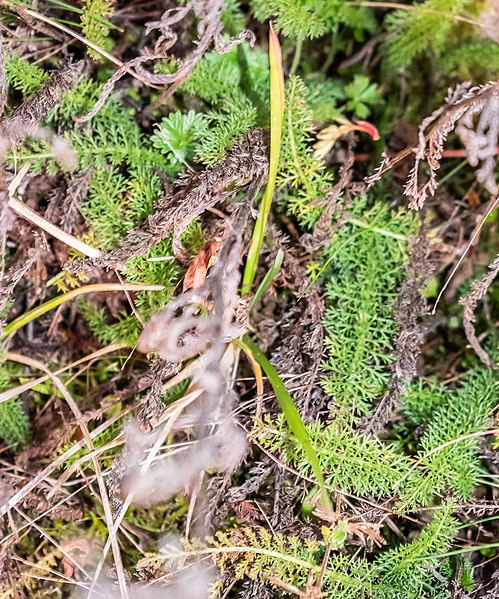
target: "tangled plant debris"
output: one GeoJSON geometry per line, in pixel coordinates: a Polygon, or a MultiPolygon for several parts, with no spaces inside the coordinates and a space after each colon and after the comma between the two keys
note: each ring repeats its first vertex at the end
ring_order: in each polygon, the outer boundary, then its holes
{"type": "Polygon", "coordinates": [[[3,1],[0,61],[0,231],[1,235],[0,468],[0,599],[43,597],[206,598],[475,599],[499,596],[496,570],[499,562],[497,481],[499,437],[498,252],[499,55],[496,1],[426,0],[405,3],[314,0],[219,0],[155,3],[99,0],[29,3],[3,1]]]}

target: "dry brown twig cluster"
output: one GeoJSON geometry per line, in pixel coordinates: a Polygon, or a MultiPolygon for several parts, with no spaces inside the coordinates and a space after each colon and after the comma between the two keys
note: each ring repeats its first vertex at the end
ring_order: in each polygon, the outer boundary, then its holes
{"type": "Polygon", "coordinates": [[[149,249],[173,232],[173,246],[176,256],[185,262],[185,252],[179,239],[189,223],[210,208],[234,195],[253,181],[259,180],[266,175],[268,167],[267,142],[263,131],[256,129],[247,134],[233,146],[227,157],[215,166],[176,181],[177,190],[173,195],[167,195],[158,202],[155,212],[151,214],[140,228],[131,230],[121,242],[119,248],[103,254],[98,259],[83,259],[66,266],[74,272],[83,272],[97,267],[121,269],[128,258],[137,255],[146,255],[149,249]]]}
{"type": "Polygon", "coordinates": [[[166,92],[169,97],[185,81],[208,49],[212,45],[218,53],[228,52],[244,40],[248,40],[252,46],[255,39],[253,33],[246,30],[241,32],[227,42],[222,41],[221,33],[223,28],[221,17],[225,4],[223,0],[191,0],[187,5],[167,10],[158,21],[154,21],[146,24],[146,35],[157,30],[160,34],[152,50],[145,50],[143,55],[137,57],[122,65],[106,83],[98,100],[92,110],[86,115],[74,119],[81,123],[90,120],[101,108],[119,80],[131,69],[135,69],[145,83],[156,86],[171,86],[166,92]],[[177,38],[174,27],[192,11],[199,22],[197,27],[199,38],[195,48],[189,57],[182,62],[174,73],[168,74],[152,73],[143,67],[145,63],[168,58],[168,52],[175,45],[177,38]]]}
{"type": "Polygon", "coordinates": [[[468,159],[471,165],[475,166],[483,162],[482,166],[477,173],[477,178],[493,194],[497,188],[491,168],[493,158],[497,152],[499,129],[497,122],[499,118],[499,80],[486,85],[471,87],[470,83],[461,84],[454,90],[450,90],[445,104],[421,122],[419,130],[419,145],[415,148],[407,148],[393,157],[385,155],[383,161],[373,174],[365,180],[368,190],[386,172],[406,157],[414,154],[415,162],[405,186],[404,192],[410,199],[409,207],[420,210],[428,197],[433,195],[438,187],[437,174],[439,169],[445,142],[450,132],[455,129],[462,140],[468,153],[468,159]],[[427,180],[423,182],[420,170],[426,163],[428,170],[427,180]],[[480,114],[478,125],[473,128],[473,116],[480,114]],[[424,133],[431,124],[430,132],[424,133]]]}

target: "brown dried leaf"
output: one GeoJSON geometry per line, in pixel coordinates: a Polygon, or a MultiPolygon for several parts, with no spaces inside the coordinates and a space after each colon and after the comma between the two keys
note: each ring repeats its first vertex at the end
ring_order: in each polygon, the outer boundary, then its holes
{"type": "Polygon", "coordinates": [[[222,243],[220,239],[215,238],[215,239],[210,240],[194,259],[187,271],[184,278],[183,287],[184,292],[190,289],[196,289],[200,287],[205,283],[208,270],[212,264],[214,258],[217,254],[220,248],[222,243]]]}

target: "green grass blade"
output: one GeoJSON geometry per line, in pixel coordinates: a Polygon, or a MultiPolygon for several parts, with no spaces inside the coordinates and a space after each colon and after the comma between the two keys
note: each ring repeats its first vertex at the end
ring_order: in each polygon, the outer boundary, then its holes
{"type": "Polygon", "coordinates": [[[259,300],[267,290],[279,272],[284,258],[284,252],[280,249],[277,253],[274,263],[264,277],[251,301],[249,309],[250,314],[259,300]]]}
{"type": "Polygon", "coordinates": [[[332,511],[332,505],[317,454],[310,441],[306,427],[297,409],[291,396],[287,390],[280,376],[268,359],[255,343],[246,335],[244,338],[244,344],[251,352],[256,361],[258,362],[268,378],[291,431],[301,445],[304,452],[311,466],[320,487],[322,504],[328,511],[332,511]]]}
{"type": "Polygon", "coordinates": [[[267,184],[254,230],[243,278],[242,293],[244,295],[250,292],[256,273],[260,253],[274,192],[279,161],[284,110],[284,77],[282,63],[282,54],[278,38],[271,24],[269,34],[270,85],[270,103],[271,107],[270,128],[270,153],[269,172],[267,184]]]}
{"type": "Polygon", "coordinates": [[[150,285],[111,283],[104,283],[102,284],[92,284],[75,289],[61,295],[57,296],[26,312],[6,325],[0,339],[3,339],[14,332],[53,309],[70,300],[85,294],[107,291],[139,291],[148,290],[161,291],[165,287],[158,285],[150,285]]]}

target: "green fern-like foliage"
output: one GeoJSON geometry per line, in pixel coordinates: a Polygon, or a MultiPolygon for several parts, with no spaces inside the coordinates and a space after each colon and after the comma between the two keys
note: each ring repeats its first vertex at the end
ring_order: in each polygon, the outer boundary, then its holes
{"type": "Polygon", "coordinates": [[[404,544],[385,553],[375,561],[373,567],[376,577],[376,598],[381,599],[397,599],[402,596],[408,599],[418,599],[431,593],[431,596],[447,597],[445,586],[440,583],[433,574],[443,554],[450,549],[453,537],[457,534],[457,521],[452,517],[453,505],[447,504],[437,511],[432,522],[425,527],[417,539],[410,543],[404,544]]]}
{"type": "Polygon", "coordinates": [[[269,73],[268,57],[266,53],[257,49],[248,50],[246,45],[242,44],[230,52],[219,54],[213,51],[206,54],[196,67],[188,80],[182,85],[181,90],[198,97],[211,106],[219,105],[222,101],[233,99],[241,92],[248,97],[255,99],[254,104],[263,103],[268,103],[267,94],[268,96],[269,73]]]}
{"type": "Polygon", "coordinates": [[[198,97],[211,105],[216,104],[226,97],[228,90],[232,91],[238,88],[240,81],[240,73],[237,58],[237,54],[234,50],[224,54],[219,54],[215,52],[208,52],[198,64],[187,81],[183,84],[182,89],[190,94],[198,97]]]}
{"type": "Polygon", "coordinates": [[[321,212],[321,208],[317,206],[317,201],[324,198],[326,189],[330,187],[332,179],[330,174],[325,171],[323,163],[313,155],[312,142],[313,125],[312,120],[312,113],[306,104],[307,90],[302,80],[297,77],[291,77],[286,85],[285,108],[283,127],[283,134],[277,182],[278,186],[283,189],[282,200],[288,212],[296,217],[302,226],[309,227],[316,221],[321,212]],[[315,200],[315,205],[310,205],[315,200]]]}
{"type": "MultiPolygon", "coordinates": [[[[140,291],[135,294],[135,307],[143,320],[147,321],[157,312],[166,307],[180,278],[182,270],[172,254],[171,236],[154,246],[146,255],[131,257],[127,262],[123,271],[127,280],[132,283],[148,285],[161,285],[165,287],[164,291],[140,291]]],[[[91,331],[103,345],[119,342],[126,343],[132,347],[135,345],[142,330],[142,325],[135,315],[124,311],[110,315],[104,308],[100,308],[90,301],[81,300],[79,305],[91,331]]],[[[205,242],[205,235],[199,222],[194,220],[187,228],[182,237],[182,241],[185,248],[194,255],[200,251],[205,242]]]]}
{"type": "Polygon", "coordinates": [[[499,72],[499,44],[495,41],[484,39],[478,39],[470,36],[469,41],[463,40],[460,44],[450,48],[439,57],[439,63],[444,71],[457,73],[460,80],[486,81],[488,79],[487,75],[499,72]],[[484,62],[484,56],[488,58],[484,62]]]}
{"type": "MultiPolygon", "coordinates": [[[[114,13],[113,0],[82,0],[82,6],[81,21],[83,33],[87,40],[100,47],[106,50],[110,49],[112,41],[108,38],[111,26],[108,20],[114,13]]],[[[91,48],[88,48],[89,55],[96,59],[101,58],[100,54],[91,48]]]]}
{"type": "Polygon", "coordinates": [[[412,470],[400,492],[399,509],[410,509],[419,505],[429,505],[436,494],[446,491],[452,491],[459,499],[468,499],[476,486],[478,477],[481,471],[477,450],[480,437],[461,438],[486,431],[488,421],[494,409],[498,407],[499,380],[494,371],[480,366],[470,372],[464,385],[455,392],[448,392],[448,401],[444,402],[437,395],[436,404],[441,403],[429,420],[428,428],[420,441],[420,446],[417,458],[422,462],[416,470],[412,470]]]}
{"type": "Polygon", "coordinates": [[[23,59],[18,54],[14,53],[9,55],[5,62],[5,71],[9,85],[14,89],[22,93],[24,98],[28,98],[34,95],[43,85],[47,80],[49,76],[43,69],[23,59]]]}
{"type": "Polygon", "coordinates": [[[413,6],[412,10],[397,10],[390,14],[385,21],[389,30],[394,32],[395,36],[388,42],[388,59],[391,65],[397,67],[407,66],[413,59],[424,53],[431,51],[438,58],[444,54],[452,45],[452,40],[457,34],[457,29],[463,25],[456,21],[455,16],[469,13],[474,14],[483,3],[472,0],[427,0],[413,6]]]}
{"type": "MultiPolygon", "coordinates": [[[[336,419],[327,424],[315,423],[307,424],[307,431],[318,458],[327,483],[332,487],[363,496],[368,495],[379,497],[389,497],[395,485],[409,469],[409,460],[396,452],[390,445],[381,443],[373,437],[359,435],[347,425],[336,419]]],[[[303,453],[296,441],[290,434],[283,416],[279,415],[274,421],[268,420],[258,429],[258,441],[269,451],[278,455],[287,463],[306,475],[313,476],[309,461],[303,453]]]]}
{"type": "Polygon", "coordinates": [[[366,413],[374,400],[383,394],[389,375],[387,367],[392,362],[391,347],[396,331],[393,310],[398,287],[403,278],[408,247],[406,238],[416,231],[417,218],[405,211],[391,211],[384,203],[376,202],[370,208],[366,199],[357,201],[351,218],[333,237],[325,252],[326,268],[323,276],[325,281],[327,310],[325,318],[327,357],[323,364],[323,369],[328,375],[323,387],[334,399],[339,415],[351,414],[355,416],[366,413]]]}
{"type": "Polygon", "coordinates": [[[197,159],[206,164],[211,165],[219,161],[236,140],[257,124],[267,125],[268,111],[268,58],[262,51],[248,52],[244,45],[225,54],[207,53],[194,70],[192,75],[180,89],[203,100],[209,109],[204,117],[207,127],[202,133],[196,147],[197,159]]]}
{"type": "Polygon", "coordinates": [[[234,529],[228,532],[219,531],[211,542],[212,546],[216,548],[224,548],[228,550],[212,554],[217,565],[222,571],[229,569],[236,579],[242,580],[246,577],[257,581],[265,576],[272,576],[287,581],[297,581],[301,584],[305,583],[309,569],[315,565],[320,544],[313,540],[303,540],[296,537],[283,535],[278,533],[274,534],[263,528],[254,528],[247,527],[234,529]]]}
{"type": "Polygon", "coordinates": [[[186,114],[178,113],[172,113],[162,120],[157,131],[152,137],[153,146],[169,157],[173,166],[180,164],[180,166],[193,159],[195,142],[202,138],[206,132],[207,126],[206,121],[203,115],[190,110],[186,114]]]}
{"type": "Polygon", "coordinates": [[[135,345],[142,329],[140,322],[132,315],[125,311],[121,311],[117,314],[110,316],[105,308],[96,306],[93,302],[86,300],[81,300],[78,304],[81,313],[93,335],[97,338],[102,345],[107,345],[111,343],[125,343],[132,347],[135,345]],[[112,322],[112,316],[115,316],[116,321],[112,322]]]}
{"type": "Polygon", "coordinates": [[[403,399],[403,412],[405,420],[408,424],[414,427],[428,423],[432,418],[437,410],[448,404],[451,395],[442,383],[435,381],[426,382],[422,379],[419,379],[410,385],[403,399]]]}
{"type": "MultiPolygon", "coordinates": [[[[307,424],[307,432],[318,458],[327,484],[331,487],[362,496],[390,497],[398,496],[397,506],[401,512],[434,505],[438,495],[451,495],[468,500],[476,486],[481,472],[477,449],[482,432],[486,430],[488,421],[498,405],[499,380],[494,372],[482,366],[471,371],[465,384],[456,391],[445,390],[441,385],[412,388],[404,399],[404,411],[408,419],[407,425],[412,431],[422,423],[428,426],[420,440],[415,462],[404,454],[404,444],[391,444],[367,435],[360,435],[343,419],[335,418],[326,425],[319,423],[307,424]],[[419,408],[415,407],[419,400],[423,404],[419,408]]],[[[268,418],[256,428],[256,434],[261,445],[301,472],[313,477],[309,462],[296,440],[290,433],[283,416],[279,415],[274,421],[268,418]]]]}
{"type": "Polygon", "coordinates": [[[277,31],[281,32],[286,36],[301,40],[319,37],[331,31],[340,24],[345,24],[353,28],[373,31],[377,25],[372,10],[360,7],[352,7],[344,0],[252,0],[251,6],[256,17],[261,20],[273,19],[277,31]]]}
{"type": "Polygon", "coordinates": [[[183,496],[177,496],[168,503],[168,505],[156,507],[153,509],[147,509],[131,506],[126,513],[125,520],[146,531],[153,533],[167,532],[171,533],[181,528],[183,519],[188,512],[189,504],[183,496]]]}
{"type": "MultiPolygon", "coordinates": [[[[141,224],[164,193],[160,178],[161,171],[175,178],[186,166],[165,150],[165,137],[161,138],[164,146],[159,147],[159,131],[151,139],[142,133],[132,110],[126,108],[115,96],[111,96],[91,121],[82,125],[75,125],[73,115],[86,114],[93,106],[99,95],[101,86],[91,81],[81,80],[76,87],[65,94],[62,103],[50,116],[49,123],[54,129],[62,131],[77,158],[77,169],[89,171],[90,183],[81,208],[92,234],[92,244],[103,249],[114,247],[131,228],[141,224]]],[[[165,292],[140,292],[136,298],[137,308],[145,321],[168,302],[179,275],[178,264],[171,255],[171,241],[165,240],[144,257],[132,258],[125,268],[125,273],[129,281],[136,283],[163,285],[165,292]]],[[[142,326],[135,316],[125,311],[111,315],[89,302],[81,302],[82,310],[97,338],[104,343],[117,342],[136,343],[142,326]]],[[[34,169],[58,169],[57,163],[50,159],[51,148],[40,143],[27,142],[24,152],[31,153],[34,169]]],[[[176,120],[170,119],[168,133],[177,152],[185,150],[186,119],[192,121],[193,115],[189,114],[176,120]]],[[[197,237],[203,236],[197,229],[197,237]]]]}
{"type": "MultiPolygon", "coordinates": [[[[27,443],[30,437],[30,426],[28,417],[18,396],[4,402],[0,403],[0,437],[5,443],[9,447],[14,450],[18,449],[27,443]]],[[[4,363],[0,367],[0,392],[12,388],[11,376],[4,363]]]]}
{"type": "MultiPolygon", "coordinates": [[[[400,599],[418,599],[425,596],[441,599],[447,597],[445,586],[435,575],[436,569],[457,531],[456,521],[452,518],[452,505],[446,505],[437,511],[432,522],[425,527],[417,539],[389,550],[370,563],[365,559],[337,553],[332,554],[323,573],[321,590],[329,597],[344,599],[400,599]]],[[[314,540],[305,540],[279,533],[272,534],[263,528],[244,527],[217,534],[210,544],[217,550],[212,557],[221,571],[228,572],[238,580],[246,577],[268,583],[269,579],[278,580],[304,590],[309,573],[314,572],[319,576],[325,543],[314,540]]]]}
{"type": "Polygon", "coordinates": [[[197,158],[202,162],[208,165],[214,164],[222,158],[227,150],[245,133],[250,129],[256,125],[257,115],[257,110],[245,96],[241,94],[239,98],[225,103],[220,111],[215,111],[207,113],[207,119],[210,125],[210,129],[206,133],[197,147],[197,158]]]}
{"type": "MultiPolygon", "coordinates": [[[[134,117],[134,111],[125,108],[115,96],[111,96],[93,119],[82,126],[74,125],[73,114],[82,115],[91,110],[100,93],[101,85],[82,79],[75,88],[65,93],[62,104],[53,111],[48,124],[57,130],[61,130],[76,155],[78,170],[90,170],[90,182],[86,200],[82,203],[82,211],[93,231],[95,244],[104,249],[112,248],[131,227],[138,225],[153,210],[153,206],[163,193],[159,175],[160,170],[174,177],[179,171],[162,152],[154,148],[150,139],[143,135],[134,117]]],[[[49,172],[56,172],[59,168],[52,156],[52,149],[43,141],[27,141],[17,155],[28,154],[34,171],[40,172],[43,167],[49,172]]]]}

